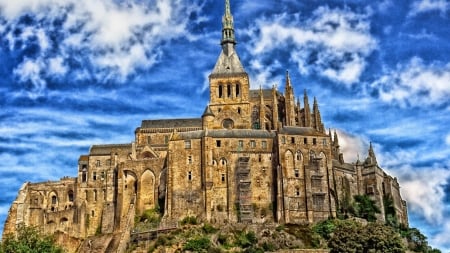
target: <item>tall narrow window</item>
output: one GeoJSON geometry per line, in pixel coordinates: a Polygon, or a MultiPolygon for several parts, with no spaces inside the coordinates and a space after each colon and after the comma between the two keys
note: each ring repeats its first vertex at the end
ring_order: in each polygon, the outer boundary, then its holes
{"type": "Polygon", "coordinates": [[[230,98],[232,93],[231,86],[229,83],[227,86],[227,97],[230,98]]]}
{"type": "Polygon", "coordinates": [[[97,167],[101,166],[101,161],[99,160],[96,161],[96,165],[97,167]]]}
{"type": "Polygon", "coordinates": [[[222,85],[219,85],[218,88],[218,97],[221,98],[223,97],[223,89],[222,85]]]}
{"type": "Polygon", "coordinates": [[[192,173],[190,170],[188,173],[188,180],[191,181],[192,179],[192,173]]]}
{"type": "Polygon", "coordinates": [[[316,138],[313,138],[313,145],[316,145],[317,143],[317,142],[316,138]]]}
{"type": "Polygon", "coordinates": [[[239,148],[243,148],[243,140],[239,140],[238,142],[238,146],[239,148]]]}
{"type": "Polygon", "coordinates": [[[307,144],[308,143],[307,138],[304,138],[304,144],[307,144]]]}
{"type": "Polygon", "coordinates": [[[294,172],[295,177],[298,178],[299,176],[299,169],[295,169],[294,172]]]}
{"type": "Polygon", "coordinates": [[[186,140],[185,143],[185,149],[191,149],[191,140],[186,140]]]}
{"type": "Polygon", "coordinates": [[[193,161],[192,156],[189,155],[187,160],[187,164],[192,164],[193,161]]]}
{"type": "Polygon", "coordinates": [[[221,174],[221,181],[224,182],[225,182],[225,174],[221,174]]]}
{"type": "Polygon", "coordinates": [[[216,147],[221,147],[221,140],[216,140],[216,147]]]}
{"type": "Polygon", "coordinates": [[[82,182],[86,182],[87,180],[87,169],[84,167],[82,171],[82,182]]]}
{"type": "Polygon", "coordinates": [[[68,193],[68,198],[69,202],[73,202],[74,200],[74,194],[72,190],[71,189],[68,193]]]}
{"type": "Polygon", "coordinates": [[[54,194],[52,197],[52,204],[56,204],[57,202],[57,198],[54,194]]]}
{"type": "Polygon", "coordinates": [[[256,146],[256,141],[255,140],[251,140],[250,142],[250,146],[251,148],[255,148],[256,146]]]}
{"type": "Polygon", "coordinates": [[[236,84],[236,88],[235,93],[236,91],[236,97],[239,97],[240,95],[240,84],[236,84]]]}
{"type": "Polygon", "coordinates": [[[96,172],[93,172],[93,181],[96,181],[97,177],[97,176],[96,172]]]}
{"type": "Polygon", "coordinates": [[[97,190],[94,190],[93,194],[94,196],[94,201],[97,201],[97,190]]]}
{"type": "Polygon", "coordinates": [[[262,141],[262,148],[265,149],[267,148],[267,141],[262,141]]]}
{"type": "Polygon", "coordinates": [[[300,196],[300,190],[297,186],[295,190],[296,190],[296,196],[300,196]]]}

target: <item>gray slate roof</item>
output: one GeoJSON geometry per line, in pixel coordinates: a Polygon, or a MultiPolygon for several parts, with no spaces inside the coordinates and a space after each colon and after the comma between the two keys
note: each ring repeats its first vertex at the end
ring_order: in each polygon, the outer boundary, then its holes
{"type": "Polygon", "coordinates": [[[222,50],[220,55],[212,72],[211,75],[236,74],[244,74],[246,73],[240,61],[239,57],[234,49],[233,45],[228,45],[228,54],[223,50],[222,50]]]}
{"type": "Polygon", "coordinates": [[[276,133],[262,130],[240,129],[234,129],[230,130],[224,129],[218,130],[204,130],[187,132],[183,132],[177,133],[176,139],[180,140],[181,139],[197,139],[201,138],[205,136],[207,137],[220,138],[256,138],[254,139],[263,138],[274,138],[276,133]]]}
{"type": "Polygon", "coordinates": [[[113,152],[115,152],[118,150],[127,150],[130,152],[131,152],[132,146],[131,144],[108,144],[104,145],[95,145],[91,146],[89,154],[92,155],[109,155],[113,152]]]}
{"type": "Polygon", "coordinates": [[[152,120],[143,120],[141,126],[141,128],[167,128],[188,127],[202,127],[202,119],[200,118],[192,118],[190,119],[172,119],[152,120]]]}

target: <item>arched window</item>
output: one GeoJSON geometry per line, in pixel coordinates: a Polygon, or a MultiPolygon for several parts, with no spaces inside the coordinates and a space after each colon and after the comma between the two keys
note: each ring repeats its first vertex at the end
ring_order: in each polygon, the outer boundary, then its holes
{"type": "Polygon", "coordinates": [[[68,200],[69,202],[73,202],[74,200],[74,194],[72,190],[71,189],[68,193],[68,200]]]}
{"type": "Polygon", "coordinates": [[[86,165],[83,165],[82,174],[82,182],[86,182],[87,180],[87,170],[86,165]]]}
{"type": "Polygon", "coordinates": [[[218,97],[221,98],[223,97],[223,87],[224,86],[220,85],[218,87],[218,97]]]}
{"type": "Polygon", "coordinates": [[[236,84],[236,90],[235,91],[236,97],[239,97],[240,95],[240,84],[238,84],[240,83],[236,84]]]}
{"type": "Polygon", "coordinates": [[[55,195],[54,194],[51,198],[52,204],[57,204],[57,196],[55,195]]]}

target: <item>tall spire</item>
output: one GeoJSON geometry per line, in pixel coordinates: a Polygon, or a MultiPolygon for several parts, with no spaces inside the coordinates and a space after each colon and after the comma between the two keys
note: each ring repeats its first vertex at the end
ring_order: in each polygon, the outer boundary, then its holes
{"type": "Polygon", "coordinates": [[[225,12],[223,17],[222,18],[222,36],[221,45],[224,46],[224,45],[229,43],[233,45],[235,45],[236,44],[234,30],[234,25],[233,16],[231,15],[231,11],[230,4],[229,0],[225,0],[225,12]]]}

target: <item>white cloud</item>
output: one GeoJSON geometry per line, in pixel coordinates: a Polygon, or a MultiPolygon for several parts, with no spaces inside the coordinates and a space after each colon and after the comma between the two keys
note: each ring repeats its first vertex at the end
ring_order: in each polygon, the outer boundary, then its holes
{"type": "Polygon", "coordinates": [[[446,0],[417,0],[412,3],[410,13],[409,11],[409,16],[414,16],[421,13],[432,11],[439,11],[443,16],[450,8],[450,2],[446,0]]]}
{"type": "Polygon", "coordinates": [[[256,27],[248,31],[252,39],[247,49],[257,58],[269,58],[275,52],[279,50],[289,50],[290,60],[296,63],[301,74],[315,74],[323,76],[329,79],[349,86],[359,81],[360,77],[366,66],[366,59],[378,46],[377,40],[370,35],[370,24],[368,20],[368,14],[357,14],[348,10],[332,9],[325,7],[319,7],[313,14],[311,18],[303,21],[299,15],[279,15],[270,20],[264,18],[256,21],[256,27]]]}
{"type": "Polygon", "coordinates": [[[34,93],[34,97],[38,97],[45,88],[45,80],[56,75],[64,75],[72,71],[72,77],[91,80],[95,78],[98,82],[107,82],[112,79],[117,79],[124,82],[139,69],[148,68],[157,63],[161,54],[161,44],[170,40],[184,36],[189,37],[187,29],[188,19],[191,13],[199,11],[199,5],[192,1],[171,0],[135,1],[120,2],[112,0],[101,0],[97,1],[85,0],[44,0],[40,1],[28,0],[0,1],[0,14],[6,18],[5,26],[16,27],[21,29],[10,29],[4,36],[9,42],[10,50],[19,50],[13,47],[22,41],[22,51],[28,45],[27,41],[36,37],[36,43],[39,48],[36,55],[30,56],[28,61],[18,63],[15,73],[22,82],[31,81],[36,88],[28,92],[34,93]],[[25,24],[19,21],[24,14],[30,15],[31,21],[25,24]],[[77,67],[67,66],[67,62],[76,62],[77,67]],[[33,76],[27,69],[34,63],[33,76]],[[50,41],[48,37],[57,35],[56,41],[50,41]],[[20,34],[12,33],[19,30],[20,34]],[[25,77],[19,76],[25,73],[25,77]]]}
{"type": "Polygon", "coordinates": [[[30,97],[34,98],[38,97],[42,95],[46,87],[46,81],[42,77],[42,72],[45,66],[40,60],[36,60],[25,58],[23,62],[18,66],[14,69],[13,73],[18,77],[21,82],[30,82],[32,86],[27,92],[30,97]]]}
{"type": "Polygon", "coordinates": [[[402,187],[401,189],[402,195],[408,203],[409,212],[414,212],[423,215],[427,222],[434,225],[442,224],[444,217],[445,204],[444,201],[445,193],[444,188],[450,178],[450,170],[438,168],[429,168],[415,169],[409,166],[403,166],[403,167],[395,169],[395,172],[398,176],[402,187]]]}
{"type": "Polygon", "coordinates": [[[351,134],[339,129],[340,130],[336,130],[339,139],[340,151],[343,153],[345,161],[350,163],[354,162],[359,159],[360,161],[364,161],[368,150],[368,141],[364,137],[351,134]]]}
{"type": "Polygon", "coordinates": [[[383,101],[390,102],[398,102],[401,106],[414,105],[439,105],[448,101],[450,94],[450,63],[444,64],[437,62],[426,65],[421,58],[414,57],[405,65],[400,64],[393,70],[387,70],[385,74],[376,81],[371,84],[372,88],[379,90],[380,97],[383,101]]]}

